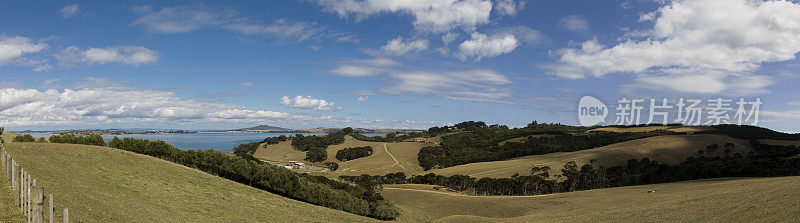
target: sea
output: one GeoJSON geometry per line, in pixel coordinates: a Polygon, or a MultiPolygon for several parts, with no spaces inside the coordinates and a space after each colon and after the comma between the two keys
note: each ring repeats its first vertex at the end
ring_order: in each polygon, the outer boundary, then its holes
{"type": "MultiPolygon", "coordinates": [[[[190,150],[188,149],[197,150],[213,149],[225,152],[231,151],[238,145],[251,142],[260,141],[268,137],[274,137],[282,135],[291,136],[296,133],[239,133],[217,132],[200,132],[195,134],[141,134],[119,135],[101,135],[107,142],[116,137],[122,138],[126,137],[149,140],[160,140],[172,145],[179,149],[190,150]]],[[[32,136],[39,137],[48,137],[54,134],[46,133],[33,133],[32,136]]],[[[367,136],[382,136],[386,134],[363,134],[367,136]]],[[[317,134],[303,133],[303,135],[323,135],[317,134]]]]}

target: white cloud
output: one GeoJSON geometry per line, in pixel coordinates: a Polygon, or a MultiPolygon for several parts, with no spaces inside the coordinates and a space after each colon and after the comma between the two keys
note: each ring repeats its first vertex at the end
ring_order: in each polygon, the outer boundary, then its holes
{"type": "Polygon", "coordinates": [[[77,4],[71,4],[73,5],[69,5],[65,6],[59,10],[59,14],[64,18],[70,18],[78,14],[80,10],[79,5],[77,4]]]}
{"type": "Polygon", "coordinates": [[[387,58],[381,57],[376,58],[363,60],[353,60],[346,63],[338,66],[329,72],[341,76],[352,77],[358,77],[371,76],[386,72],[390,70],[389,67],[397,66],[401,64],[394,60],[387,58]]]}
{"type": "Polygon", "coordinates": [[[293,21],[286,19],[278,19],[269,24],[265,24],[247,17],[239,16],[237,11],[228,8],[216,9],[211,9],[201,5],[185,5],[187,6],[165,7],[155,11],[152,6],[140,6],[133,9],[140,16],[131,24],[145,27],[150,32],[165,33],[184,33],[206,28],[214,28],[227,30],[247,35],[264,35],[273,36],[284,40],[299,41],[327,38],[340,42],[357,42],[358,40],[355,35],[340,32],[321,26],[314,22],[293,21]]]}
{"type": "Polygon", "coordinates": [[[37,53],[43,50],[48,48],[48,45],[44,43],[35,43],[31,38],[18,36],[10,36],[0,35],[0,65],[5,65],[14,62],[16,62],[26,54],[37,53]]]}
{"type": "Polygon", "coordinates": [[[97,123],[98,119],[107,122],[169,122],[173,123],[186,121],[195,122],[246,121],[260,121],[277,118],[286,118],[291,116],[286,113],[263,110],[253,110],[238,106],[224,103],[206,102],[178,98],[172,92],[142,89],[120,88],[86,88],[78,90],[65,89],[61,91],[53,89],[46,90],[5,88],[0,90],[0,125],[9,126],[84,124],[97,123]]]}
{"type": "Polygon", "coordinates": [[[70,65],[76,63],[99,64],[114,63],[120,63],[130,65],[134,65],[153,64],[157,62],[160,56],[157,51],[140,46],[115,46],[103,48],[90,48],[83,50],[77,47],[70,46],[56,56],[61,64],[66,65],[70,65]]]}
{"type": "Polygon", "coordinates": [[[470,69],[472,70],[454,71],[419,71],[397,72],[392,73],[388,76],[396,80],[389,85],[379,88],[378,92],[389,94],[412,94],[433,96],[438,97],[455,100],[484,101],[487,102],[498,102],[505,103],[512,94],[510,90],[505,86],[513,82],[502,74],[495,71],[483,69],[470,69]]]}
{"type": "Polygon", "coordinates": [[[612,73],[629,73],[646,76],[639,78],[646,83],[654,83],[646,79],[658,80],[662,89],[684,92],[707,93],[718,93],[741,87],[748,88],[740,93],[753,93],[764,92],[771,83],[768,77],[752,75],[764,62],[776,62],[794,59],[796,53],[800,51],[800,23],[795,21],[800,17],[800,4],[784,1],[710,0],[685,0],[676,1],[653,12],[641,15],[640,21],[654,23],[653,29],[643,32],[645,36],[634,39],[629,39],[608,47],[595,40],[586,41],[578,48],[567,48],[559,50],[559,64],[548,66],[552,74],[567,78],[583,78],[588,75],[600,77],[612,73]],[[704,87],[693,88],[678,86],[682,84],[700,85],[704,87]],[[733,81],[743,78],[753,82],[744,84],[733,81]]]}
{"type": "Polygon", "coordinates": [[[318,4],[322,6],[327,11],[337,14],[342,17],[348,17],[353,14],[358,20],[362,20],[368,17],[385,12],[411,14],[414,18],[413,24],[417,30],[429,32],[446,32],[456,28],[460,28],[471,31],[479,25],[488,23],[492,7],[492,2],[488,0],[432,0],[428,1],[412,0],[317,0],[318,4]]]}
{"type": "Polygon", "coordinates": [[[497,0],[494,8],[502,15],[508,15],[513,16],[514,14],[515,16],[518,11],[523,9],[525,5],[525,1],[524,0],[516,2],[513,0],[497,0]]]}
{"type": "Polygon", "coordinates": [[[299,95],[294,98],[289,98],[289,96],[285,96],[281,98],[279,104],[284,105],[288,107],[304,109],[310,109],[327,111],[332,110],[339,110],[343,108],[340,106],[337,107],[334,102],[329,102],[325,100],[317,99],[310,96],[303,96],[299,95]]]}
{"type": "Polygon", "coordinates": [[[449,33],[447,33],[441,37],[442,39],[443,44],[446,46],[450,43],[456,40],[459,36],[459,34],[455,33],[447,32],[449,33]]]}
{"type": "Polygon", "coordinates": [[[490,30],[491,35],[512,35],[520,41],[526,44],[533,45],[542,44],[550,41],[550,38],[546,36],[537,30],[531,28],[526,26],[510,26],[490,30]]]}
{"type": "Polygon", "coordinates": [[[381,47],[381,52],[391,55],[403,55],[407,54],[411,52],[418,52],[424,50],[428,48],[428,40],[405,40],[399,35],[397,38],[387,41],[387,44],[381,47]]]}
{"type": "Polygon", "coordinates": [[[590,31],[589,21],[585,18],[578,15],[569,15],[563,17],[559,19],[558,26],[561,29],[577,33],[585,33],[590,31]]]}
{"type": "Polygon", "coordinates": [[[237,83],[234,85],[245,87],[251,87],[255,85],[253,82],[239,82],[241,83],[237,83]]]}
{"type": "Polygon", "coordinates": [[[226,17],[232,16],[233,11],[211,11],[205,7],[201,6],[187,6],[165,7],[155,12],[152,6],[143,6],[139,7],[135,7],[134,11],[140,15],[133,23],[133,25],[140,25],[153,32],[168,33],[181,33],[194,31],[205,27],[212,26],[221,25],[226,17]]]}
{"type": "Polygon", "coordinates": [[[368,100],[370,98],[367,96],[361,96],[357,98],[357,101],[364,102],[368,100]]]}
{"type": "Polygon", "coordinates": [[[485,57],[492,57],[511,52],[521,44],[514,35],[508,34],[501,34],[489,36],[480,33],[474,32],[469,40],[462,42],[459,46],[458,52],[456,52],[456,56],[463,61],[474,56],[476,62],[485,57]]]}

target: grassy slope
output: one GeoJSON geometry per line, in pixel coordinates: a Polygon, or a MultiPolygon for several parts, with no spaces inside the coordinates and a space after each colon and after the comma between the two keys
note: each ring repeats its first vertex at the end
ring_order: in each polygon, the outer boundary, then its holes
{"type": "Polygon", "coordinates": [[[371,219],[286,198],[159,159],[129,152],[105,147],[42,143],[7,143],[7,149],[47,190],[55,195],[57,210],[69,207],[72,220],[87,222],[284,222],[288,221],[307,222],[363,222],[371,219]]]}
{"type": "Polygon", "coordinates": [[[683,132],[690,133],[708,130],[712,130],[712,128],[704,126],[646,126],[642,127],[627,127],[623,128],[615,127],[608,127],[596,128],[589,131],[601,131],[622,132],[643,132],[659,130],[667,130],[675,132],[683,132]]]}
{"type": "Polygon", "coordinates": [[[800,201],[800,177],[771,178],[717,179],[650,185],[601,189],[540,196],[518,197],[483,197],[467,196],[446,192],[430,192],[433,186],[419,185],[386,185],[383,193],[386,198],[400,207],[403,213],[399,221],[404,222],[431,220],[438,222],[554,222],[651,222],[656,221],[685,222],[800,222],[800,201]],[[646,193],[653,188],[656,193],[646,193]]]}
{"type": "MultiPolygon", "coordinates": [[[[727,136],[702,134],[704,135],[681,135],[659,136],[629,141],[592,149],[573,152],[563,152],[521,157],[509,160],[466,164],[447,168],[431,170],[431,172],[447,176],[457,174],[468,175],[474,177],[493,177],[498,178],[509,177],[516,173],[523,175],[529,174],[531,167],[535,165],[550,166],[553,170],[551,174],[558,174],[566,162],[573,161],[581,165],[595,158],[600,165],[608,166],[624,164],[629,159],[640,159],[646,157],[660,162],[671,163],[678,163],[683,161],[689,156],[697,156],[696,151],[712,144],[722,145],[728,142],[733,142],[736,146],[732,154],[738,152],[745,154],[751,149],[747,140],[734,139],[727,136]]],[[[713,155],[722,155],[722,148],[713,155]]]]}
{"type": "MultiPolygon", "coordinates": [[[[327,150],[328,154],[328,159],[324,162],[336,162],[340,165],[338,170],[328,174],[332,176],[344,175],[379,174],[381,175],[394,172],[419,173],[423,171],[418,162],[417,156],[421,148],[427,144],[422,143],[408,142],[393,143],[371,142],[356,140],[349,136],[345,136],[345,142],[341,144],[329,146],[327,150]],[[336,152],[345,148],[356,147],[371,146],[373,149],[373,154],[368,157],[342,162],[335,158],[336,152]]],[[[259,147],[254,156],[277,164],[292,161],[302,161],[305,157],[305,153],[301,151],[292,149],[290,141],[264,147],[259,147]]]]}
{"type": "MultiPolygon", "coordinates": [[[[12,191],[9,185],[5,182],[3,177],[3,182],[0,182],[0,222],[16,223],[17,222],[25,222],[25,219],[21,213],[20,209],[14,204],[13,196],[12,191]]],[[[4,173],[0,173],[0,176],[6,177],[4,173]]]]}
{"type": "MultiPolygon", "coordinates": [[[[418,163],[417,155],[420,149],[427,144],[409,142],[397,143],[389,143],[358,141],[349,136],[345,137],[345,143],[331,146],[327,150],[329,155],[327,161],[333,161],[340,164],[339,170],[332,173],[321,173],[332,178],[341,175],[358,175],[363,174],[380,175],[401,171],[408,175],[432,173],[448,176],[456,174],[468,175],[474,177],[493,177],[498,178],[509,177],[516,173],[523,175],[527,174],[534,165],[546,165],[552,168],[551,175],[559,174],[565,163],[569,161],[575,161],[580,165],[587,163],[592,159],[596,159],[600,165],[608,166],[624,164],[629,159],[639,159],[647,157],[660,162],[669,163],[680,163],[690,156],[697,156],[696,152],[712,144],[724,145],[729,142],[736,144],[733,154],[737,152],[744,154],[750,151],[749,143],[745,140],[735,139],[723,135],[703,134],[701,135],[677,135],[652,137],[624,142],[588,150],[537,155],[521,157],[503,161],[473,163],[423,172],[418,163]],[[360,146],[372,146],[374,151],[372,156],[345,162],[341,162],[335,159],[335,153],[340,149],[360,146]],[[398,164],[387,154],[383,148],[384,143],[392,155],[398,160],[398,164]]],[[[265,148],[260,148],[256,151],[255,156],[279,164],[292,160],[301,160],[305,157],[305,153],[291,148],[290,142],[283,142],[276,145],[270,145],[265,148]]],[[[650,126],[646,127],[618,128],[603,128],[608,131],[650,131],[658,129],[665,129],[688,132],[704,130],[706,127],[650,126]]],[[[714,155],[724,155],[720,148],[714,155]]],[[[790,142],[775,142],[779,143],[792,143],[790,142]]]]}

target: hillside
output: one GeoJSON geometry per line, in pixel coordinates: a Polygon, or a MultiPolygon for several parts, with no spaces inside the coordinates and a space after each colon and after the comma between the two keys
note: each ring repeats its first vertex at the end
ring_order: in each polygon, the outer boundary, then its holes
{"type": "MultiPolygon", "coordinates": [[[[326,162],[335,162],[339,164],[339,169],[330,174],[331,176],[371,174],[371,175],[395,172],[418,173],[424,172],[418,164],[417,155],[422,147],[427,145],[424,143],[406,142],[392,143],[359,141],[350,136],[345,136],[345,142],[341,144],[329,146],[327,150],[328,156],[326,162]],[[370,156],[344,162],[340,161],[335,158],[336,152],[342,149],[363,146],[372,146],[374,153],[370,156]]],[[[279,164],[283,165],[289,161],[302,161],[306,156],[304,151],[292,149],[291,140],[271,145],[262,144],[254,154],[254,157],[269,161],[275,164],[279,164]]]]}
{"type": "MultiPolygon", "coordinates": [[[[13,199],[13,195],[10,186],[4,182],[0,182],[0,222],[9,223],[20,223],[25,222],[25,219],[21,213],[19,209],[15,204],[13,199]]],[[[0,176],[4,176],[4,174],[0,172],[0,176]]]]}
{"type": "Polygon", "coordinates": [[[261,130],[275,130],[277,131],[290,130],[290,129],[279,127],[272,126],[266,125],[260,125],[252,127],[239,129],[233,130],[230,131],[242,131],[261,130]]]}
{"type": "Polygon", "coordinates": [[[56,196],[58,210],[68,206],[72,220],[78,222],[276,222],[289,220],[298,222],[368,222],[372,219],[305,203],[283,197],[162,160],[125,151],[104,147],[47,143],[11,143],[11,138],[4,133],[7,149],[48,191],[56,196]]]}
{"type": "MultiPolygon", "coordinates": [[[[709,145],[714,144],[722,145],[730,142],[736,145],[733,153],[748,154],[750,146],[747,140],[737,139],[722,135],[708,134],[700,135],[678,135],[658,136],[618,143],[593,149],[570,152],[561,152],[515,158],[510,160],[473,163],[440,169],[434,169],[429,172],[447,176],[458,174],[474,177],[489,177],[500,178],[509,177],[516,173],[523,175],[528,174],[532,167],[536,165],[551,166],[551,175],[560,174],[560,170],[566,162],[575,161],[579,166],[595,159],[601,165],[606,166],[621,165],[631,159],[649,158],[656,161],[673,164],[683,162],[688,156],[697,156],[697,151],[709,145]]],[[[722,151],[718,151],[718,155],[722,155],[722,151]]]]}
{"type": "Polygon", "coordinates": [[[663,184],[623,187],[535,196],[468,196],[454,193],[432,190],[433,186],[427,185],[385,185],[383,192],[384,196],[399,207],[403,213],[398,221],[403,222],[431,221],[436,222],[650,222],[657,221],[680,222],[800,222],[800,212],[795,211],[800,208],[800,177],[713,179],[663,184]],[[649,194],[647,190],[656,190],[649,194]]]}

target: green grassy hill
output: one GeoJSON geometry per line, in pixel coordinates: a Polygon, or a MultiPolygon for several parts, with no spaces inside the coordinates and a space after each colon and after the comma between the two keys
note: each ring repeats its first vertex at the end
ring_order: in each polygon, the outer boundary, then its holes
{"type": "Polygon", "coordinates": [[[369,222],[375,220],[286,198],[186,167],[151,157],[106,147],[48,143],[13,143],[9,134],[3,134],[8,152],[22,165],[51,193],[55,195],[57,210],[61,210],[65,207],[69,208],[71,219],[75,222],[287,222],[369,222]]]}
{"type": "MultiPolygon", "coordinates": [[[[22,214],[20,210],[15,204],[13,198],[13,194],[10,186],[4,182],[0,182],[0,222],[13,223],[21,223],[26,221],[22,214]]],[[[0,176],[4,176],[4,173],[0,173],[0,176]]]]}
{"type": "Polygon", "coordinates": [[[437,222],[654,222],[658,221],[675,222],[796,222],[800,220],[800,177],[715,179],[651,185],[612,188],[536,196],[471,196],[455,193],[433,190],[431,185],[388,185],[384,187],[383,195],[399,207],[403,213],[397,221],[404,222],[432,221],[437,222]],[[656,190],[649,194],[647,190],[656,190]]]}

